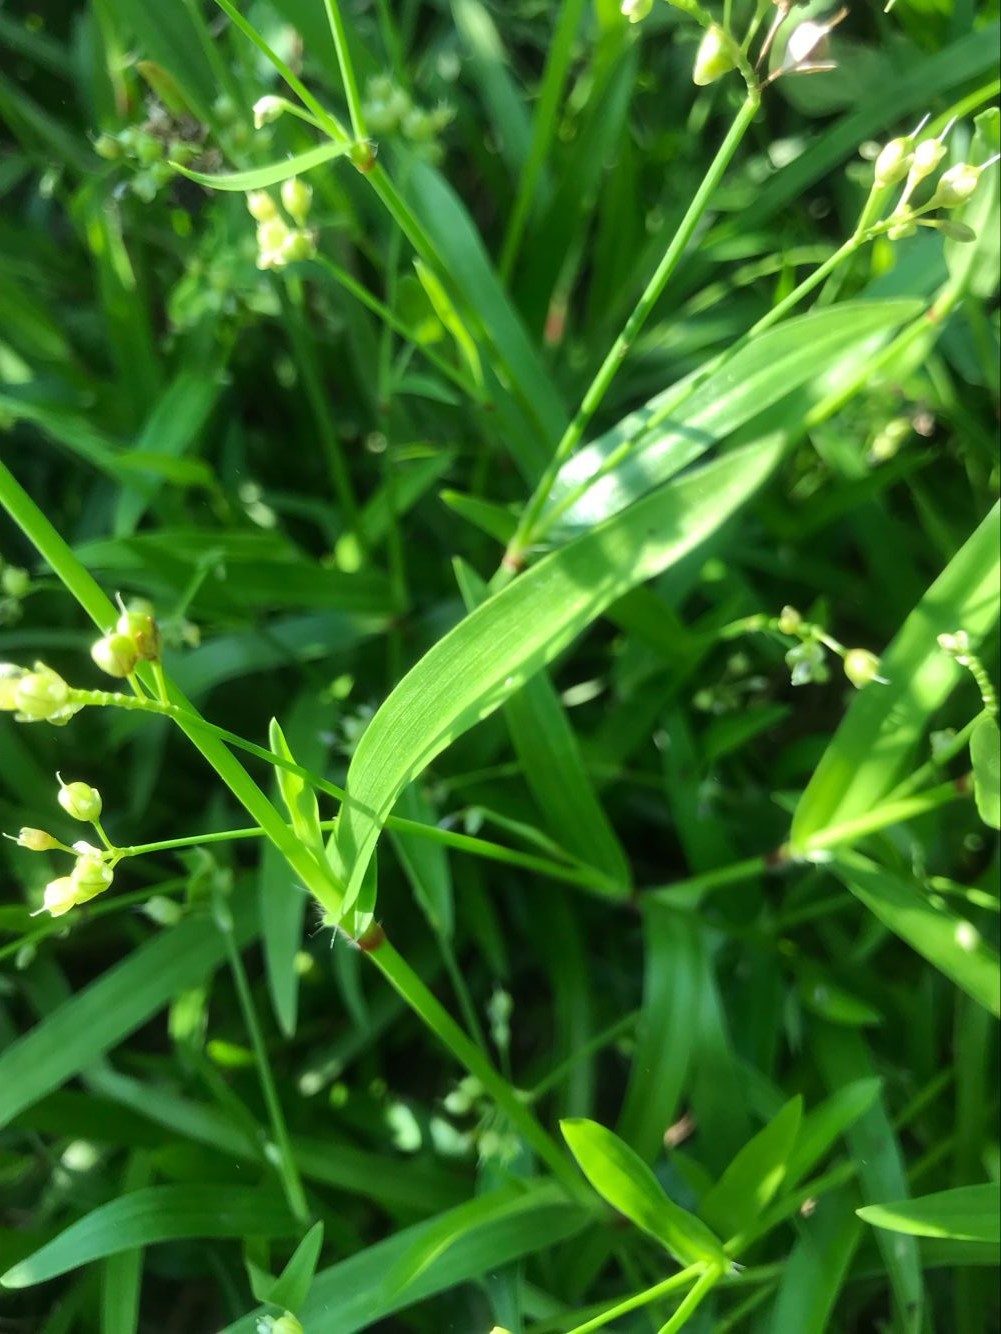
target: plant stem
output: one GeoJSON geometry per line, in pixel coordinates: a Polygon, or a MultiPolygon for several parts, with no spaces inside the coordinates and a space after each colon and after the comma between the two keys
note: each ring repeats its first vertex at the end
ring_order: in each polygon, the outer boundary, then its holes
{"type": "Polygon", "coordinates": [[[546,62],[538,101],[533,118],[531,139],[526,160],[519,175],[517,189],[502,245],[498,269],[502,280],[506,282],[512,272],[536,188],[555,130],[558,104],[572,57],[573,40],[579,26],[585,0],[563,0],[546,62]]]}
{"type": "Polygon", "coordinates": [[[532,542],[536,522],[545,506],[560,468],[577,446],[628,352],[672,276],[733,156],[754,119],[760,100],[756,92],[749,92],[704,177],[657,268],[586,392],[576,413],[556,447],[554,454],[525,510],[505,555],[505,565],[509,571],[516,571],[521,565],[526,547],[532,542]]]}
{"type": "Polygon", "coordinates": [[[327,134],[338,142],[346,142],[350,137],[337,119],[318,101],[304,84],[236,8],[230,0],[214,0],[235,25],[269,61],[289,87],[311,111],[327,134]]]}
{"type": "Polygon", "coordinates": [[[481,405],[488,402],[483,393],[460,370],[453,366],[433,348],[420,342],[417,334],[388,307],[371,293],[348,272],[321,253],[312,260],[335,281],[376,315],[386,325],[412,344],[420,354],[424,357],[469,397],[481,405]]]}
{"type": "Polygon", "coordinates": [[[475,1076],[528,1144],[546,1165],[572,1198],[592,1204],[591,1196],[569,1160],[539,1122],[518,1093],[498,1072],[480,1049],[448,1013],[434,995],[383,934],[377,927],[371,946],[367,948],[364,938],[360,947],[407,1004],[470,1074],[475,1076]]]}
{"type": "Polygon", "coordinates": [[[333,489],[341,509],[345,526],[356,532],[359,542],[363,541],[358,520],[359,508],[339,435],[329,405],[329,398],[323,387],[322,376],[317,357],[317,340],[312,337],[307,322],[301,281],[288,275],[284,284],[279,283],[278,288],[295,358],[327,463],[333,489]]]}
{"type": "Polygon", "coordinates": [[[355,72],[348,43],[346,31],[338,0],[324,0],[324,5],[331,31],[340,69],[355,138],[360,141],[366,138],[364,115],[355,72]]]}
{"type": "Polygon", "coordinates": [[[299,1222],[308,1222],[310,1212],[292,1148],[281,1104],[277,1094],[274,1079],[245,968],[232,934],[232,920],[227,906],[221,900],[215,904],[214,917],[224,939],[228,959],[244,1020],[253,1048],[262,1093],[267,1109],[278,1157],[276,1165],[291,1210],[299,1222]]]}
{"type": "Polygon", "coordinates": [[[722,1277],[722,1272],[716,1267],[707,1270],[698,1280],[686,1296],[674,1314],[659,1330],[657,1334],[673,1334],[685,1325],[692,1314],[722,1277]]]}
{"type": "Polygon", "coordinates": [[[891,825],[908,821],[951,802],[966,797],[970,793],[952,780],[919,794],[883,804],[863,815],[819,831],[808,839],[802,850],[807,856],[812,852],[830,849],[845,844],[853,845],[869,834],[891,825]]]}
{"type": "Polygon", "coordinates": [[[617,1318],[654,1301],[684,1286],[703,1271],[703,1265],[699,1263],[688,1267],[655,1285],[618,1302],[601,1313],[568,1331],[568,1334],[589,1334],[617,1318]]]}

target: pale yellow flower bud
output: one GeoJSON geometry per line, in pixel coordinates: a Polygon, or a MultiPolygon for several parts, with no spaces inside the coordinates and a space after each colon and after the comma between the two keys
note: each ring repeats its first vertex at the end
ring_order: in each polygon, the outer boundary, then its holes
{"type": "Polygon", "coordinates": [[[73,782],[69,784],[61,784],[58,796],[59,804],[72,818],[84,822],[91,823],[99,819],[102,811],[102,801],[99,791],[83,782],[73,782]]]}

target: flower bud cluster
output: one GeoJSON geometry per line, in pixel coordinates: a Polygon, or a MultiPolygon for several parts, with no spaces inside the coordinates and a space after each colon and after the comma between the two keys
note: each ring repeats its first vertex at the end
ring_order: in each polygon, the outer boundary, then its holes
{"type": "Polygon", "coordinates": [[[312,188],[298,177],[291,177],[282,183],[280,192],[283,209],[297,226],[291,227],[280,212],[271,195],[265,190],[247,193],[246,202],[248,210],[257,223],[258,267],[263,270],[283,268],[292,262],[310,258],[315,254],[315,233],[305,227],[312,204],[312,188]]]}
{"type": "MultiPolygon", "coordinates": [[[[105,850],[82,840],[68,847],[44,830],[24,826],[14,841],[21,847],[34,852],[62,851],[71,854],[75,859],[72,871],[49,882],[44,889],[42,910],[54,917],[64,915],[73,907],[88,902],[109,888],[113,881],[114,863],[120,854],[110,849],[105,850]]],[[[60,787],[58,799],[61,806],[73,819],[92,824],[105,839],[99,822],[102,810],[102,798],[96,789],[83,782],[65,783],[58,774],[60,787]]]]}
{"type": "Polygon", "coordinates": [[[14,624],[19,620],[22,613],[22,600],[30,592],[31,580],[27,571],[19,567],[7,564],[0,557],[0,626],[14,624]]]}
{"type": "Polygon", "coordinates": [[[64,726],[83,706],[74,700],[72,690],[62,677],[43,663],[37,662],[31,670],[7,663],[0,665],[0,711],[13,712],[18,722],[47,722],[64,726]]]}
{"type": "Polygon", "coordinates": [[[879,675],[880,661],[878,656],[864,648],[847,649],[818,626],[806,620],[796,608],[787,605],[770,625],[781,634],[795,637],[800,641],[787,651],[784,659],[791,670],[791,682],[793,686],[827,682],[830,674],[827,662],[828,649],[841,658],[845,677],[859,690],[872,683],[888,684],[887,679],[879,675]]]}
{"type": "Polygon", "coordinates": [[[99,134],[92,145],[99,157],[132,170],[128,185],[132,194],[143,203],[150,203],[176,176],[175,165],[187,166],[201,156],[205,129],[185,117],[174,117],[160,101],[152,100],[144,119],[113,133],[107,132],[99,134]]]}
{"type": "Polygon", "coordinates": [[[129,677],[140,662],[159,662],[162,650],[162,636],[151,609],[145,603],[128,610],[123,609],[114,627],[91,647],[91,655],[97,666],[108,675],[117,678],[129,677]]]}
{"type": "Polygon", "coordinates": [[[967,163],[957,163],[943,172],[927,202],[917,208],[912,205],[911,198],[917,188],[938,170],[947,152],[945,140],[952,126],[951,121],[938,137],[916,141],[924,122],[909,135],[889,141],[877,156],[874,169],[874,190],[889,189],[903,182],[903,188],[885,229],[888,240],[895,241],[913,235],[919,226],[935,228],[954,240],[971,241],[976,238],[972,229],[951,219],[929,218],[925,215],[937,209],[949,210],[962,206],[971,198],[984,171],[998,161],[997,155],[978,166],[967,163]]]}
{"type": "Polygon", "coordinates": [[[443,102],[430,109],[419,106],[404,89],[400,87],[387,75],[378,75],[369,81],[366,90],[366,99],[363,108],[368,129],[373,136],[382,137],[399,134],[421,148],[434,159],[440,156],[436,141],[454,117],[454,110],[443,102]]]}

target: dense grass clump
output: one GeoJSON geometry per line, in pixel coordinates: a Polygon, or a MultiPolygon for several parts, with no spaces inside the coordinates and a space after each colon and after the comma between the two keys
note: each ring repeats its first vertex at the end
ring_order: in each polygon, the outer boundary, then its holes
{"type": "Polygon", "coordinates": [[[979,1333],[999,1327],[998,949],[999,273],[998,3],[907,0],[845,11],[781,0],[70,0],[31,7],[0,6],[0,827],[0,1325],[39,1334],[442,1334],[979,1333]]]}

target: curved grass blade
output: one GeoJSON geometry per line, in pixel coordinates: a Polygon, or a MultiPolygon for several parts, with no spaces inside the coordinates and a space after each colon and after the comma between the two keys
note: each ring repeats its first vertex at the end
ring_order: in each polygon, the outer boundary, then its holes
{"type": "Polygon", "coordinates": [[[605,1200],[632,1222],[659,1242],[683,1265],[702,1261],[729,1268],[728,1261],[719,1239],[701,1220],[676,1204],[665,1193],[650,1168],[612,1131],[596,1122],[581,1117],[561,1120],[561,1130],[579,1166],[594,1188],[605,1200]]]}
{"type": "MultiPolygon", "coordinates": [[[[831,376],[837,376],[839,359],[854,364],[872,354],[865,340],[891,331],[919,313],[922,303],[913,300],[851,302],[795,318],[759,336],[732,357],[673,410],[680,389],[674,385],[626,417],[611,430],[576,453],[559,472],[545,515],[594,477],[588,488],[559,519],[559,531],[578,529],[606,519],[668,479],[721,440],[803,386],[818,382],[818,398],[830,391],[831,376]]],[[[802,404],[796,399],[797,422],[802,417],[802,404]]]]}
{"type": "Polygon", "coordinates": [[[699,1214],[721,1235],[734,1236],[749,1226],[774,1197],[785,1176],[787,1164],[798,1133],[802,1116],[802,1098],[797,1096],[785,1104],[771,1121],[740,1150],[719,1180],[699,1203],[699,1214]]]}
{"type": "Polygon", "coordinates": [[[997,1182],[967,1186],[888,1204],[864,1206],[856,1211],[859,1217],[872,1226],[915,1236],[948,1238],[996,1245],[1001,1243],[1001,1188],[997,1182]]]}
{"type": "Polygon", "coordinates": [[[932,717],[960,679],[961,670],[937,645],[937,635],[964,629],[975,646],[989,632],[999,617],[997,592],[1001,570],[1001,508],[996,504],[913,610],[881,659],[881,673],[890,684],[870,687],[858,693],[815,770],[794,814],[790,842],[794,853],[805,851],[811,839],[822,839],[822,831],[872,809],[895,785],[932,717]]]}
{"type": "Polygon", "coordinates": [[[1001,1016],[1001,970],[998,955],[983,939],[974,924],[939,905],[907,879],[858,854],[841,854],[833,869],[846,886],[880,921],[965,992],[996,1017],[1001,1016]]]}
{"type": "Polygon", "coordinates": [[[545,559],[477,609],[430,650],[390,694],[363,735],[349,769],[345,799],[327,852],[333,866],[340,868],[347,887],[345,907],[354,902],[382,827],[402,789],[463,732],[495,710],[625,591],[660,572],[711,534],[753,494],[777,463],[782,450],[782,438],[772,438],[734,453],[666,487],[545,559]]]}
{"type": "MultiPolygon", "coordinates": [[[[568,1202],[564,1193],[554,1182],[521,1182],[516,1186],[494,1191],[394,1235],[317,1274],[305,1303],[297,1314],[305,1328],[352,1334],[374,1327],[380,1320],[423,1299],[475,1279],[543,1246],[550,1246],[578,1232],[590,1218],[587,1212],[568,1202]],[[386,1283],[387,1274],[402,1278],[411,1273],[402,1287],[386,1283]]],[[[258,1314],[252,1313],[224,1329],[220,1334],[254,1334],[258,1314]]]]}
{"type": "MultiPolygon", "coordinates": [[[[17,1114],[84,1069],[140,1027],[180,992],[198,983],[223,962],[226,953],[224,940],[215,924],[207,918],[192,918],[149,940],[83,990],[74,995],[0,1055],[0,1126],[5,1125],[17,1114]]],[[[233,904],[234,938],[238,946],[246,943],[256,931],[256,917],[240,896],[233,904]]]]}
{"type": "Polygon", "coordinates": [[[278,1193],[231,1186],[221,1191],[217,1185],[150,1186],[125,1194],[92,1211],[0,1277],[0,1284],[8,1288],[22,1288],[37,1284],[109,1255],[160,1242],[192,1238],[294,1235],[297,1225],[278,1193]]]}
{"type": "Polygon", "coordinates": [[[350,147],[350,143],[329,141],[305,152],[265,166],[232,173],[204,173],[187,168],[176,162],[171,164],[175,170],[189,179],[208,188],[224,191],[243,192],[262,189],[280,183],[293,176],[301,175],[318,166],[335,158],[346,155],[350,147]]]}

